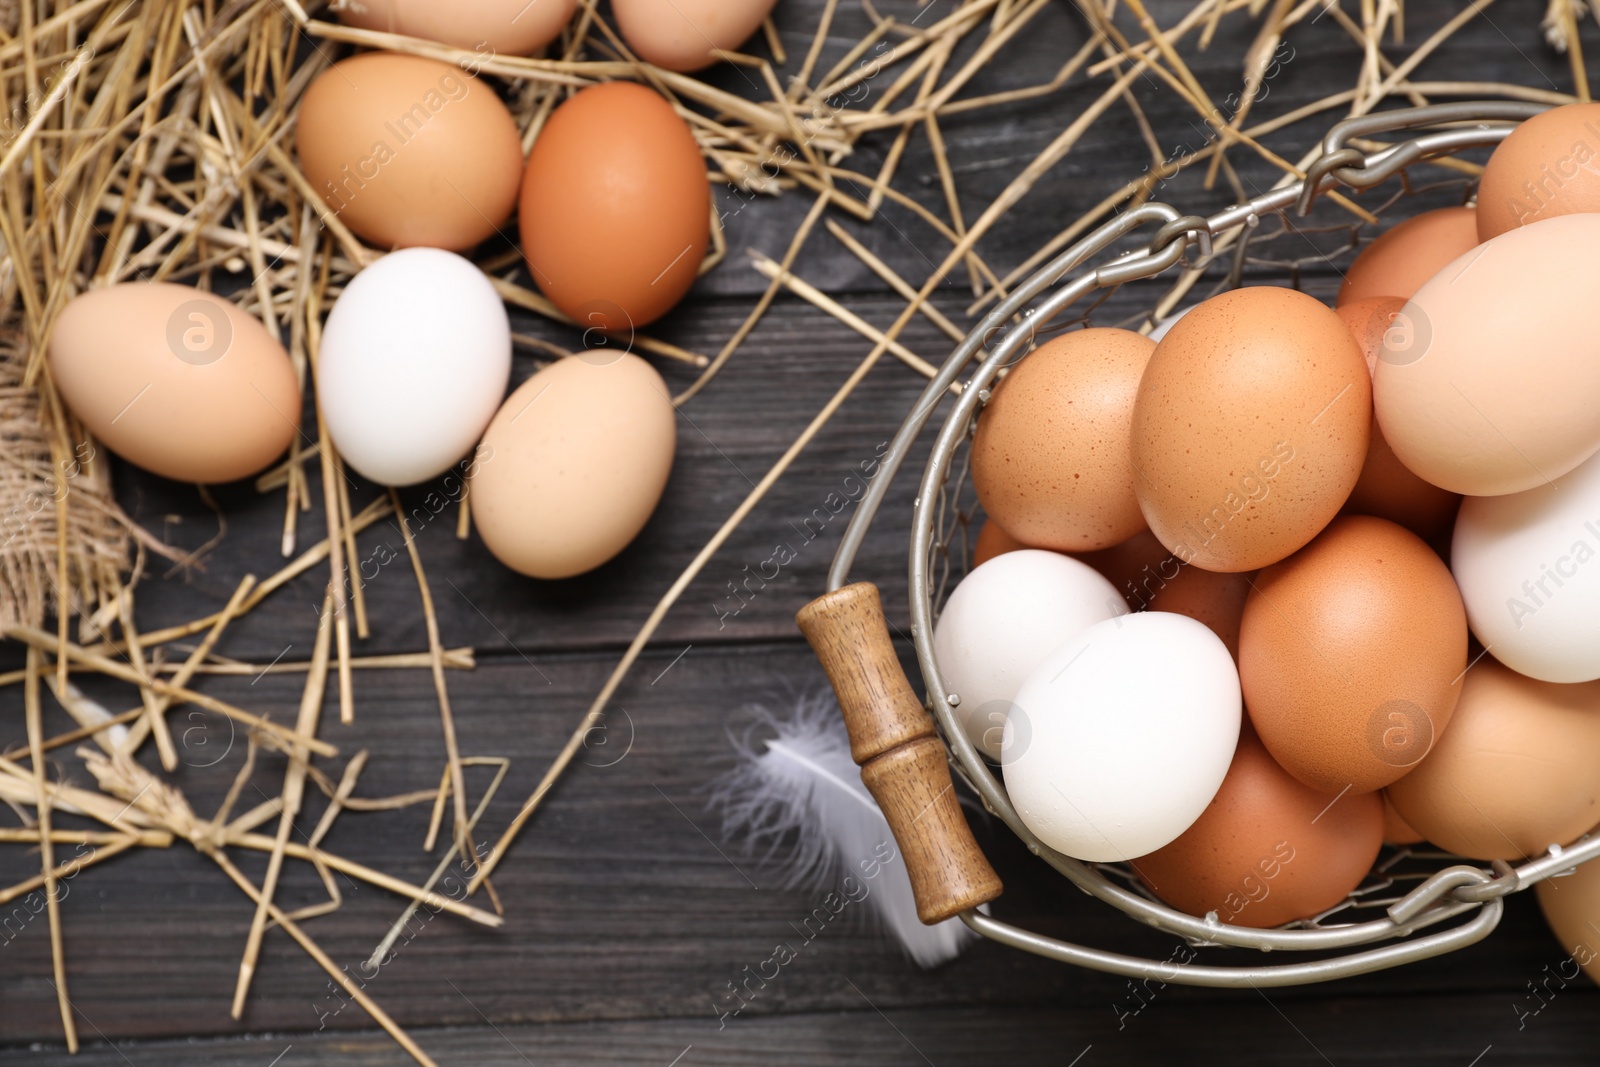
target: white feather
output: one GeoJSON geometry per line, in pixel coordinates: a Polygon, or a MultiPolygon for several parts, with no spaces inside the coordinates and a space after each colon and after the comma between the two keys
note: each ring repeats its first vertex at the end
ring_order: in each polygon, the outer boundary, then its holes
{"type": "Polygon", "coordinates": [[[958,956],[977,936],[956,918],[929,928],[918,920],[910,882],[887,821],[863,784],[850,754],[848,736],[832,693],[823,692],[798,697],[791,716],[784,720],[760,705],[750,709],[755,720],[744,734],[733,738],[738,764],[714,784],[710,805],[722,809],[724,838],[743,840],[747,852],[762,849],[765,863],[791,838],[794,847],[780,869],[785,889],[803,888],[814,893],[841,892],[845,877],[852,877],[870,912],[919,966],[929,970],[958,956]]]}

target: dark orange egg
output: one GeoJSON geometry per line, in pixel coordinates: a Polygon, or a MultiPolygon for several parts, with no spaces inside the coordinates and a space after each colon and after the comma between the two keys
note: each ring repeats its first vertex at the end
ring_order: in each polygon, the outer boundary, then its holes
{"type": "Polygon", "coordinates": [[[1330,794],[1369,792],[1395,781],[1420,762],[1451,721],[1467,662],[1467,626],[1464,606],[1450,571],[1424,542],[1397,524],[1367,516],[1342,516],[1301,552],[1261,572],[1247,601],[1241,631],[1239,666],[1241,687],[1251,721],[1275,759],[1303,783],[1330,794]]]}
{"type": "Polygon", "coordinates": [[[536,285],[559,309],[583,327],[623,333],[659,318],[685,295],[694,282],[709,241],[710,194],[704,161],[692,132],[667,101],[651,89],[631,82],[607,82],[582,90],[553,111],[529,154],[520,192],[519,223],[523,249],[536,285]]]}
{"type": "Polygon", "coordinates": [[[1382,846],[1383,807],[1378,794],[1347,795],[1336,799],[1305,786],[1281,768],[1248,728],[1243,733],[1222,787],[1196,822],[1173,842],[1131,864],[1156,896],[1179,910],[1200,917],[1214,911],[1221,923],[1266,929],[1315,915],[1339,903],[1362,882],[1382,846]]]}

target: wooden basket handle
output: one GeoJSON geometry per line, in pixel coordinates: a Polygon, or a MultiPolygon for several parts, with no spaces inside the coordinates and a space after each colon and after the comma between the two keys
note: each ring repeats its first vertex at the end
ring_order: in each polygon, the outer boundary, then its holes
{"type": "Polygon", "coordinates": [[[931,718],[914,693],[895,652],[876,586],[862,581],[812,600],[795,618],[830,679],[848,729],[853,759],[862,768],[861,777],[886,817],[908,870],[921,922],[931,925],[999,897],[1003,885],[978,847],[955,794],[946,755],[931,718]]]}

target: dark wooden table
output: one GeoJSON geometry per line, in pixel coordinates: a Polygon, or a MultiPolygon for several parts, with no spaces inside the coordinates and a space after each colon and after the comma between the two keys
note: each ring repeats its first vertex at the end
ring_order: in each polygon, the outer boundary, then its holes
{"type": "MultiPolygon", "coordinates": [[[[443,1064],[466,1064],[1183,1063],[1593,1064],[1600,1041],[1600,1000],[1585,980],[1535,1000],[1530,989],[1564,958],[1528,894],[1510,900],[1502,925],[1485,943],[1447,958],[1323,987],[1233,993],[1166,986],[1135,1013],[1127,981],[1046,962],[984,941],[944,968],[923,974],[865,925],[830,926],[737,1017],[721,1020],[728,984],[767,956],[817,901],[775,888],[771,874],[724,841],[704,789],[730,762],[729,732],[747,720],[746,704],[780,705],[824,681],[792,624],[793,611],[817,593],[848,513],[839,516],[733,616],[724,596],[889,437],[922,384],[907,368],[885,359],[693,585],[619,692],[603,730],[536,817],[494,879],[509,918],[497,933],[446,917],[424,923],[367,988],[443,1064]]],[[[497,835],[582,713],[651,605],[867,351],[865,341],[811,307],[783,297],[721,377],[682,413],[676,465],[662,506],[636,544],[598,573],[555,584],[521,579],[498,566],[477,540],[456,541],[450,509],[418,534],[448,646],[473,645],[479,666],[448,676],[464,752],[515,761],[483,825],[497,835]]],[[[227,1013],[252,908],[206,859],[181,846],[125,855],[74,878],[64,906],[71,985],[87,1065],[401,1063],[405,1056],[280,932],[269,933],[243,1022],[227,1013]]],[[[358,675],[356,725],[322,730],[346,753],[371,749],[362,796],[432,787],[442,770],[437,708],[426,671],[369,671],[358,675]]],[[[1149,160],[1125,110],[1107,116],[981,245],[990,262],[1006,270],[1149,160]]],[[[228,533],[200,571],[154,576],[139,588],[141,625],[152,629],[220,608],[242,575],[276,570],[282,501],[239,485],[217,491],[228,533]]],[[[1009,887],[995,913],[1026,926],[1107,948],[1167,956],[1173,944],[1073,890],[1026,853],[1001,825],[979,823],[976,833],[1009,887]]],[[[969,219],[1101,89],[1079,81],[1055,95],[943,124],[969,219]]],[[[753,203],[729,217],[730,257],[659,330],[692,350],[715,351],[763,284],[743,259],[747,246],[778,256],[810,200],[802,193],[753,203]]],[[[1566,91],[1571,75],[1537,30],[1545,4],[1519,0],[1494,6],[1416,74],[1419,79],[1489,78],[1566,91]]],[[[45,923],[8,926],[0,950],[0,1058],[63,1064],[45,923]]],[[[261,663],[310,653],[322,571],[286,587],[229,630],[221,652],[261,663]]],[[[1276,114],[1353,84],[1360,53],[1342,34],[1323,24],[1303,28],[1258,113],[1276,114]]],[[[427,877],[426,806],[385,814],[345,814],[328,839],[329,848],[415,881],[427,877]]],[[[244,755],[226,721],[184,709],[172,714],[184,764],[174,778],[202,814],[215,808],[244,755]]],[[[193,490],[121,468],[117,492],[128,511],[171,544],[194,548],[217,533],[217,520],[193,490]]],[[[987,91],[1042,81],[1085,39],[1081,17],[1064,3],[1047,10],[972,90],[987,91]]],[[[903,304],[824,232],[802,254],[795,270],[870,322],[887,326],[903,304]]],[[[354,970],[401,909],[397,897],[344,881],[344,909],[309,926],[331,956],[354,970]]],[[[416,586],[402,558],[366,586],[373,633],[362,654],[426,649],[416,586]]],[[[905,628],[905,536],[913,488],[902,478],[858,563],[905,628]]],[[[948,247],[906,211],[888,208],[879,223],[845,225],[916,284],[948,247]]],[[[205,690],[292,722],[301,676],[205,679],[205,690]]],[[[1219,99],[1235,89],[1251,28],[1233,16],[1194,69],[1219,99]]],[[[1198,144],[1199,132],[1164,89],[1136,86],[1164,145],[1198,144]]],[[[938,211],[943,202],[924,138],[913,138],[898,185],[938,211]]],[[[777,17],[791,49],[809,40],[821,0],[782,0],[777,17]]],[[[1229,196],[1185,173],[1161,191],[1188,211],[1219,207],[1229,196]]],[[[1436,0],[1408,5],[1407,53],[1459,7],[1436,0]]],[[[279,897],[298,906],[321,899],[314,876],[293,864],[279,897]]],[[[912,349],[938,362],[949,343],[919,318],[904,335],[912,349]]],[[[843,4],[830,46],[838,55],[866,26],[858,7],[843,4]]],[[[263,756],[245,803],[277,794],[282,762],[263,756]]],[[[36,856],[9,845],[0,857],[7,884],[36,869],[36,856]]],[[[939,291],[937,305],[957,316],[971,297],[960,274],[939,291]]],[[[1240,151],[1233,157],[1248,188],[1261,189],[1274,175],[1240,151]]],[[[7,739],[23,736],[15,688],[3,693],[7,739]]],[[[1303,282],[1329,296],[1338,276],[1312,263],[1303,282]]],[[[1278,144],[1310,145],[1328,120],[1312,119],[1278,144]]],[[[875,171],[887,141],[866,142],[855,167],[875,171]]],[[[360,538],[365,551],[400,540],[382,524],[360,538]]],[[[519,316],[517,328],[572,343],[554,327],[519,316]]],[[[1133,286],[1116,299],[1130,313],[1152,290],[1133,286]]],[[[709,75],[732,90],[751,92],[736,70],[709,75]]],[[[63,751],[59,772],[85,782],[83,766],[63,751]]],[[[883,0],[880,8],[911,17],[910,0],[883,0]]],[[[1185,5],[1151,4],[1166,25],[1185,5]]],[[[314,540],[322,518],[313,511],[300,527],[314,540]]],[[[261,856],[239,860],[258,879],[261,856]]]]}

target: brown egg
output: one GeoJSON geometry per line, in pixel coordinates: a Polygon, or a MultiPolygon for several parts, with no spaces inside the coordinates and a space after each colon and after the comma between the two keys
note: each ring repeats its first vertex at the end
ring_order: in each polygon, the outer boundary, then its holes
{"type": "Polygon", "coordinates": [[[1478,198],[1478,235],[1482,241],[1529,223],[1565,214],[1600,212],[1600,166],[1595,162],[1600,153],[1600,103],[1576,103],[1553,108],[1522,122],[1493,152],[1480,179],[1478,198]]]}
{"type": "Polygon", "coordinates": [[[669,70],[687,72],[703,69],[720,59],[719,51],[734,51],[758,29],[774,5],[775,0],[613,0],[612,9],[619,29],[627,43],[641,59],[669,70]]]}
{"type": "Polygon", "coordinates": [[[484,56],[528,56],[557,38],[572,16],[577,0],[438,0],[351,0],[337,7],[341,21],[349,25],[421,38],[475,51],[484,56]]]}
{"type": "Polygon", "coordinates": [[[508,219],[515,204],[522,157],[519,134],[510,112],[491,88],[452,64],[414,56],[376,52],[361,54],[335,64],[312,81],[300,103],[296,131],[297,152],[305,177],[336,215],[356,234],[384,249],[423,246],[463,251],[484,240],[508,219]]]}
{"type": "Polygon", "coordinates": [[[595,353],[561,359],[539,370],[512,392],[486,429],[468,474],[474,526],[493,555],[509,568],[534,578],[566,578],[597,568],[623,550],[644,529],[663,493],[672,467],[676,436],[676,413],[664,381],[652,366],[631,353],[602,361],[595,353]]]}
{"type": "Polygon", "coordinates": [[[1216,571],[1249,571],[1277,562],[1309,542],[1334,517],[1356,483],[1367,449],[1371,409],[1371,381],[1360,350],[1336,314],[1307,295],[1280,287],[1251,287],[1210,298],[1180,319],[1157,347],[1140,382],[1133,414],[1132,452],[1138,499],[1151,531],[1180,559],[1216,571]]]}
{"type": "Polygon", "coordinates": [[[1143,336],[1121,329],[1094,328],[1064,334],[1044,343],[1008,373],[979,417],[971,455],[973,485],[986,512],[1016,537],[1033,546],[1063,551],[1102,549],[1125,541],[1146,526],[1135,495],[1129,453],[1129,431],[1133,404],[1141,376],[1155,345],[1143,336]]]}
{"type": "Polygon", "coordinates": [[[68,408],[101,443],[126,460],[163,477],[198,483],[225,483],[257,473],[282,454],[298,431],[303,396],[288,354],[259,321],[226,299],[183,285],[131,282],[85,292],[70,300],[59,314],[49,342],[48,363],[52,379],[68,408]]]}
{"type": "Polygon", "coordinates": [[[971,567],[975,568],[995,557],[1004,553],[1030,547],[1017,540],[991,519],[986,518],[975,540],[971,567]]]}
{"type": "Polygon", "coordinates": [[[1425,840],[1422,835],[1404,821],[1389,799],[1386,791],[1380,791],[1383,798],[1383,840],[1387,843],[1397,845],[1407,845],[1421,843],[1425,840]]]}
{"type": "Polygon", "coordinates": [[[1477,860],[1519,860],[1540,855],[1552,844],[1567,845],[1600,821],[1600,682],[1561,684],[1532,680],[1486,656],[1467,672],[1463,692],[1450,725],[1431,752],[1415,769],[1389,787],[1388,794],[1398,813],[1427,840],[1451,852],[1477,860]]]}
{"type": "Polygon", "coordinates": [[[1450,207],[1426,212],[1403,221],[1381,234],[1357,256],[1348,269],[1336,300],[1336,307],[1376,297],[1410,298],[1425,283],[1451,262],[1478,244],[1477,217],[1472,207],[1450,207]]]}
{"type": "Polygon", "coordinates": [[[1179,562],[1146,528],[1122,544],[1093,552],[1071,554],[1096,569],[1120,591],[1132,610],[1158,610],[1187,616],[1208,625],[1224,642],[1237,660],[1239,627],[1252,575],[1212,572],[1179,562]]]}
{"type": "Polygon", "coordinates": [[[1088,564],[1104,576],[1119,590],[1134,611],[1147,605],[1152,590],[1166,580],[1161,577],[1162,562],[1171,558],[1171,552],[1146,528],[1120,544],[1104,549],[1070,554],[1088,564]]]}
{"type": "Polygon", "coordinates": [[[1575,964],[1594,981],[1600,982],[1600,860],[1592,860],[1578,866],[1571,875],[1538,882],[1535,891],[1546,920],[1564,952],[1569,955],[1571,962],[1554,966],[1555,978],[1565,980],[1577,978],[1571,965],[1575,964]]]}
{"type": "Polygon", "coordinates": [[[677,303],[693,284],[709,241],[710,195],[704,161],[690,128],[657,92],[630,82],[608,82],[582,90],[553,111],[529,156],[520,196],[520,228],[524,252],[537,285],[564,313],[582,326],[621,333],[655,320],[677,303]]]}
{"type": "Polygon", "coordinates": [[[1150,590],[1148,601],[1143,606],[1149,609],[1185,615],[1203,623],[1221,638],[1237,662],[1239,656],[1242,619],[1246,602],[1251,589],[1252,575],[1247,573],[1223,573],[1207,571],[1192,565],[1179,566],[1176,557],[1169,556],[1158,568],[1155,576],[1159,578],[1170,570],[1174,575],[1150,590]]]}
{"type": "Polygon", "coordinates": [[[1465,609],[1449,570],[1425,543],[1395,523],[1367,516],[1343,516],[1301,552],[1259,574],[1244,611],[1239,660],[1241,687],[1250,718],[1272,756],[1300,781],[1325,792],[1368,792],[1389,784],[1418,763],[1449,723],[1461,690],[1468,641],[1465,609]]]}
{"type": "Polygon", "coordinates": [[[1269,928],[1318,914],[1339,903],[1364,880],[1382,846],[1383,806],[1377,794],[1348,795],[1335,799],[1302,785],[1277,765],[1248,728],[1243,733],[1222,787],[1196,822],[1173,842],[1131,864],[1152,892],[1176,909],[1198,917],[1214,911],[1221,922],[1246,927],[1269,928]]]}
{"type": "MultiPolygon", "coordinates": [[[[1424,481],[1402,464],[1386,441],[1375,417],[1370,422],[1368,452],[1359,478],[1344,507],[1346,513],[1375,515],[1403,525],[1426,540],[1440,535],[1453,521],[1462,497],[1424,481]]],[[[1384,335],[1405,305],[1405,299],[1389,297],[1371,297],[1344,304],[1336,310],[1361,347],[1370,372],[1374,372],[1384,345],[1384,335]]]]}

